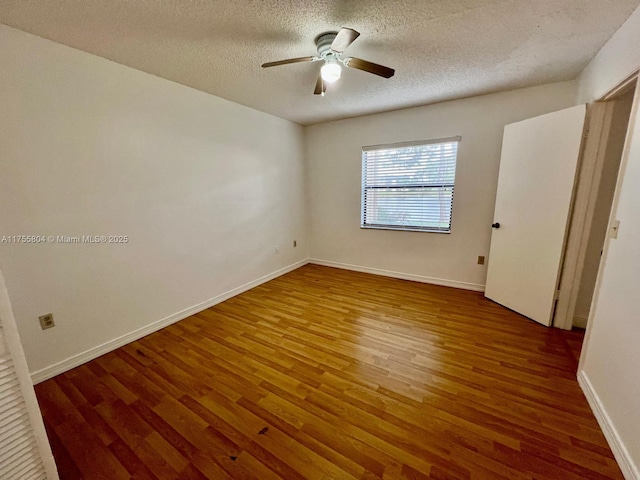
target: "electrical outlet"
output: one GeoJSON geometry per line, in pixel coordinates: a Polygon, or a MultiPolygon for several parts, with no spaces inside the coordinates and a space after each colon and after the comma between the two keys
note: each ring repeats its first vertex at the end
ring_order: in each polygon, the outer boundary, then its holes
{"type": "Polygon", "coordinates": [[[275,248],[275,253],[278,254],[279,254],[279,246],[276,245],[275,248]]]}
{"type": "Polygon", "coordinates": [[[48,313],[39,317],[40,325],[43,330],[51,328],[55,326],[55,324],[52,313],[48,313]]]}
{"type": "Polygon", "coordinates": [[[477,260],[477,264],[482,265],[486,264],[485,263],[485,256],[478,256],[477,260]]]}
{"type": "Polygon", "coordinates": [[[293,247],[296,248],[297,246],[297,241],[295,240],[293,240],[293,247]]]}

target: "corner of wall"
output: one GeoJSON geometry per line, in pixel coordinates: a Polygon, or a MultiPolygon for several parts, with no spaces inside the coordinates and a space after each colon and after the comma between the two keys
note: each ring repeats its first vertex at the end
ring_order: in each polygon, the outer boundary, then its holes
{"type": "Polygon", "coordinates": [[[576,99],[577,103],[589,103],[603,96],[611,89],[635,72],[640,66],[640,49],[636,48],[640,41],[640,8],[639,6],[605,44],[591,61],[577,77],[577,90],[576,99]]]}

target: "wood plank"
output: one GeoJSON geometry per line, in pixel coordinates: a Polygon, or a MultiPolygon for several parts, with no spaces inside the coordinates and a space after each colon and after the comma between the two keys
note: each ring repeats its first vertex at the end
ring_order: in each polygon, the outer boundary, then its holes
{"type": "Polygon", "coordinates": [[[307,265],[36,386],[36,391],[62,478],[297,479],[484,479],[488,480],[577,479],[623,479],[620,471],[575,378],[576,362],[584,332],[563,332],[538,325],[484,298],[481,293],[307,265]]]}

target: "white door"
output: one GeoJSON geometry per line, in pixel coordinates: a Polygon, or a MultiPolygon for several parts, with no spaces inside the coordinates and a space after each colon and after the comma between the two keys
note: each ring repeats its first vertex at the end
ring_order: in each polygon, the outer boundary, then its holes
{"type": "Polygon", "coordinates": [[[485,296],[521,314],[547,326],[551,325],[564,246],[583,133],[586,110],[585,104],[505,126],[486,284],[485,296]]]}

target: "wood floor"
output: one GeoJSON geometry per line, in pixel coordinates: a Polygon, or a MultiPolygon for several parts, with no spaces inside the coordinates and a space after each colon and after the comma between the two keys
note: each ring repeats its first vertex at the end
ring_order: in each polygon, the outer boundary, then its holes
{"type": "Polygon", "coordinates": [[[577,362],[574,352],[582,334],[542,327],[489,301],[478,293],[308,265],[36,386],[36,391],[62,479],[323,479],[548,479],[571,480],[623,478],[575,379],[577,362]]]}

